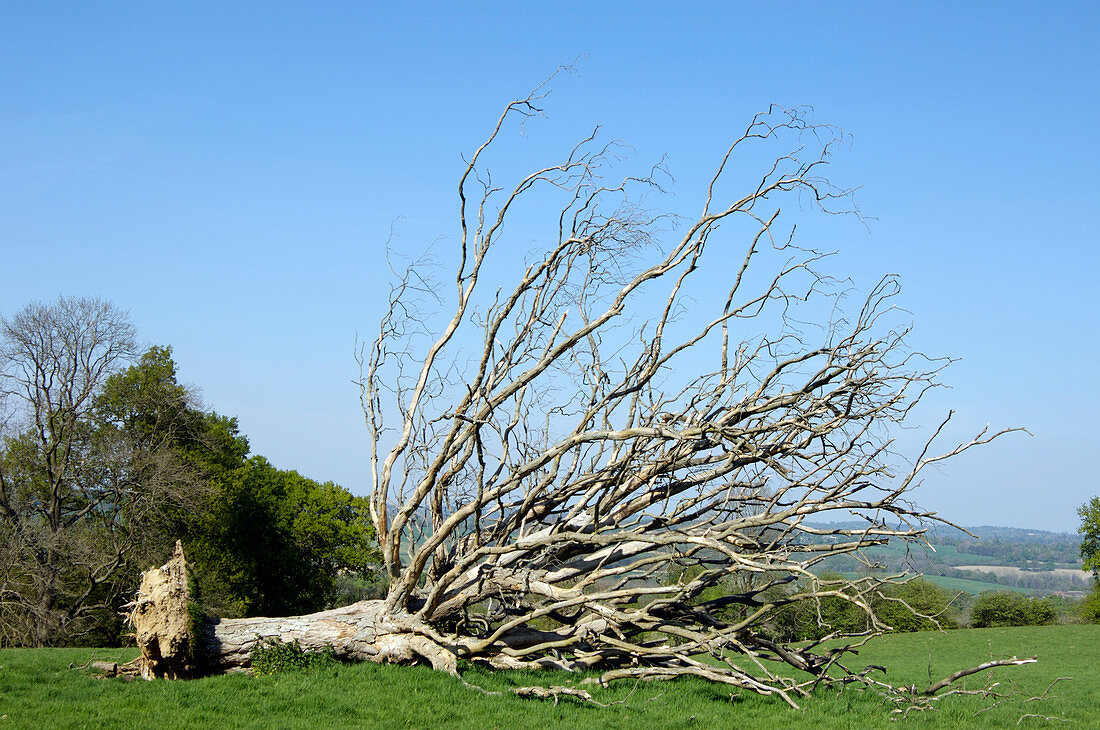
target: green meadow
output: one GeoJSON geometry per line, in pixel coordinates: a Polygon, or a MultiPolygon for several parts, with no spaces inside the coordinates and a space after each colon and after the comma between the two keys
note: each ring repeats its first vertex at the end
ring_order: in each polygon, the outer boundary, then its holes
{"type": "MultiPolygon", "coordinates": [[[[267,728],[392,727],[518,728],[527,727],[662,728],[750,727],[817,728],[926,727],[1034,727],[1066,723],[1041,718],[1060,718],[1077,727],[1100,726],[1100,712],[1094,698],[1100,694],[1100,626],[1074,625],[928,632],[881,637],[862,649],[851,666],[874,664],[888,667],[887,681],[923,686],[952,672],[992,658],[1038,655],[1038,664],[994,670],[971,678],[966,686],[974,688],[995,680],[999,699],[952,695],[939,701],[935,710],[900,716],[876,694],[854,688],[822,690],[795,711],[780,701],[695,680],[643,684],[623,683],[593,690],[597,700],[614,705],[603,708],[566,699],[558,702],[481,694],[451,677],[424,667],[343,665],[257,677],[241,674],[178,682],[101,679],[80,667],[91,659],[128,661],[135,650],[29,649],[0,651],[0,727],[125,728],[263,727],[267,728]]],[[[577,678],[570,675],[487,671],[467,666],[464,679],[491,692],[534,683],[566,683],[577,678]]]]}

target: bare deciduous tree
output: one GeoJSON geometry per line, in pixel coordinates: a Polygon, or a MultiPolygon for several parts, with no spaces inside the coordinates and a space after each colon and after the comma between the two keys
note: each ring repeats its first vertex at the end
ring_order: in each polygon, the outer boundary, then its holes
{"type": "Polygon", "coordinates": [[[100,299],[62,297],[52,304],[34,303],[0,322],[0,392],[5,416],[0,433],[0,645],[45,645],[72,640],[93,626],[115,623],[119,592],[133,587],[119,582],[124,565],[139,556],[137,548],[148,540],[148,516],[158,513],[189,478],[171,453],[152,444],[138,444],[121,432],[94,422],[95,399],[107,379],[136,354],[135,332],[126,312],[100,299]]]}
{"type": "MultiPolygon", "coordinates": [[[[813,568],[825,558],[896,540],[920,542],[928,522],[938,519],[906,501],[924,467],[996,437],[987,433],[935,455],[930,444],[904,469],[891,450],[893,435],[946,363],[906,349],[906,329],[889,326],[895,279],[886,277],[846,319],[835,304],[839,284],[816,270],[825,254],[796,245],[792,228],[779,228],[782,201],[833,213],[845,210],[849,194],[830,185],[819,173],[841,136],[834,128],[812,124],[804,110],[771,109],[757,116],[726,150],[692,221],[651,213],[640,202],[662,172],[608,183],[606,172],[620,148],[588,136],[560,162],[526,175],[511,187],[497,187],[483,164],[507,124],[539,115],[539,93],[510,104],[461,175],[455,272],[449,300],[417,264],[400,273],[376,339],[361,351],[362,402],[371,438],[372,510],[390,586],[387,597],[307,617],[214,622],[200,638],[209,667],[241,666],[257,639],[276,636],[314,648],[330,642],[342,656],[379,661],[423,660],[454,673],[460,658],[504,668],[602,669],[597,681],[697,676],[794,701],[816,684],[866,676],[846,669],[846,648],[780,644],[766,626],[786,604],[835,597],[866,610],[869,628],[856,639],[889,630],[869,608],[882,579],[820,580],[813,568]],[[545,212],[552,240],[527,255],[513,281],[500,274],[520,258],[506,234],[526,211],[545,212]],[[739,155],[773,144],[787,145],[741,193],[729,192],[739,155]],[[432,297],[454,306],[437,330],[424,312],[432,297]],[[779,263],[761,277],[760,261],[779,263]]],[[[584,695],[578,687],[560,687],[548,693],[584,695]]],[[[154,602],[146,593],[135,610],[149,611],[154,602]]]]}

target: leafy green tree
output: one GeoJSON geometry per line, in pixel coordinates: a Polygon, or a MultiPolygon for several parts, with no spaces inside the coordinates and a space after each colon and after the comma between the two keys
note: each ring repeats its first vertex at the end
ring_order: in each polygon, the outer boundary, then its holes
{"type": "Polygon", "coordinates": [[[324,606],[335,594],[338,574],[365,573],[374,556],[365,503],[333,483],[319,484],[295,473],[277,470],[260,457],[249,458],[249,445],[234,419],[204,410],[195,394],[180,383],[170,347],[152,347],[135,359],[134,330],[124,312],[101,300],[61,299],[52,305],[32,304],[9,319],[0,319],[0,458],[0,645],[79,643],[111,644],[122,640],[121,606],[132,597],[140,570],[163,561],[178,538],[183,540],[195,562],[202,592],[212,607],[230,614],[307,612],[324,606]]]}
{"type": "Polygon", "coordinates": [[[145,526],[147,549],[137,558],[142,568],[157,562],[181,535],[181,525],[192,515],[201,513],[209,504],[211,463],[220,462],[232,467],[241,464],[248,449],[247,440],[235,436],[236,422],[202,410],[196,395],[178,382],[171,347],[153,346],[143,353],[136,363],[108,378],[94,401],[93,421],[97,430],[128,441],[143,451],[158,454],[158,464],[167,468],[173,482],[175,498],[164,502],[145,526]]]}
{"type": "Polygon", "coordinates": [[[1100,591],[1095,586],[1093,590],[1086,598],[1080,608],[1081,617],[1088,623],[1100,623],[1100,591]]]}
{"type": "Polygon", "coordinates": [[[978,628],[1005,626],[1020,626],[1043,625],[1055,623],[1057,617],[1053,606],[1044,599],[1030,598],[1020,593],[1009,591],[990,591],[979,595],[971,609],[970,622],[973,627],[978,628]]]}
{"type": "MultiPolygon", "coordinates": [[[[953,596],[943,588],[923,578],[916,578],[900,584],[884,584],[873,590],[869,590],[864,597],[877,619],[899,632],[906,632],[958,628],[958,613],[952,606],[953,596]]],[[[871,622],[866,612],[854,603],[836,596],[826,596],[815,599],[804,599],[789,603],[777,612],[769,627],[773,638],[786,641],[817,640],[836,632],[856,634],[870,630],[871,622]]],[[[818,581],[833,581],[842,580],[841,576],[822,572],[818,581]]],[[[790,591],[790,596],[805,592],[805,587],[797,585],[790,591]]]]}
{"type": "Polygon", "coordinates": [[[147,445],[169,445],[196,470],[207,475],[218,470],[238,468],[243,465],[249,451],[248,439],[239,433],[236,419],[205,411],[194,393],[179,383],[171,347],[153,346],[131,367],[108,378],[95,403],[98,420],[126,432],[134,440],[147,445]]]}
{"type": "Polygon", "coordinates": [[[31,303],[10,317],[0,318],[0,644],[45,645],[62,641],[96,640],[94,632],[104,616],[112,620],[129,562],[141,546],[144,521],[171,497],[156,455],[94,423],[94,400],[105,380],[135,355],[135,332],[127,314],[111,303],[100,299],[61,297],[53,303],[31,303]]]}
{"type": "Polygon", "coordinates": [[[1090,501],[1078,508],[1078,513],[1082,521],[1078,531],[1082,536],[1080,552],[1084,560],[1084,569],[1093,571],[1095,577],[1100,577],[1100,497],[1092,497],[1090,501]]]}
{"type": "Polygon", "coordinates": [[[867,614],[859,607],[850,602],[836,596],[825,596],[818,598],[807,598],[788,604],[776,613],[774,621],[769,626],[775,638],[782,641],[818,640],[834,633],[857,634],[866,631],[868,622],[867,614]]]}
{"type": "Polygon", "coordinates": [[[194,406],[194,396],[177,381],[176,366],[171,356],[171,347],[153,346],[141,355],[137,363],[125,370],[110,376],[94,402],[98,419],[128,433],[133,439],[147,444],[168,443],[178,446],[194,441],[200,429],[201,412],[194,406]]]}
{"type": "Polygon", "coordinates": [[[188,540],[191,559],[209,597],[212,586],[223,593],[222,612],[240,615],[285,615],[315,611],[328,606],[336,592],[336,576],[342,572],[364,572],[376,558],[367,502],[330,482],[322,484],[291,471],[278,470],[262,457],[253,456],[241,467],[219,475],[211,508],[193,526],[188,540]]]}
{"type": "Polygon", "coordinates": [[[1081,609],[1083,618],[1090,623],[1100,623],[1100,497],[1092,497],[1088,502],[1078,508],[1078,513],[1082,521],[1077,531],[1083,536],[1079,551],[1084,559],[1084,568],[1093,572],[1094,581],[1093,589],[1081,609]]]}
{"type": "Polygon", "coordinates": [[[1057,614],[1053,605],[1046,598],[1028,598],[1025,613],[1027,624],[1036,626],[1053,624],[1057,622],[1057,614]]]}
{"type": "Polygon", "coordinates": [[[209,608],[226,615],[283,615],[308,612],[324,608],[336,593],[336,577],[343,572],[362,572],[374,561],[373,532],[365,500],[330,482],[321,484],[293,472],[275,469],[263,456],[248,457],[249,443],[239,432],[236,419],[201,410],[192,394],[179,383],[170,348],[153,347],[133,366],[108,380],[98,403],[103,418],[148,444],[168,445],[202,487],[200,503],[165,513],[161,550],[166,552],[177,537],[182,539],[195,569],[202,598],[209,608]]]}
{"type": "Polygon", "coordinates": [[[952,606],[952,595],[941,587],[921,577],[899,585],[883,586],[882,597],[877,597],[873,602],[874,611],[879,618],[897,631],[907,632],[957,628],[958,622],[952,606]]]}

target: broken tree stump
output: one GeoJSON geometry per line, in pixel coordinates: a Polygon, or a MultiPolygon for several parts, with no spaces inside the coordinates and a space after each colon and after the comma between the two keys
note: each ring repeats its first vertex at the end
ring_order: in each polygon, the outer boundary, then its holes
{"type": "Polygon", "coordinates": [[[177,541],[172,558],[160,568],[152,568],[142,574],[138,595],[129,618],[135,630],[135,638],[140,651],[140,673],[144,679],[163,678],[173,679],[193,676],[195,672],[191,619],[189,607],[190,596],[186,563],[181,542],[177,541]]]}

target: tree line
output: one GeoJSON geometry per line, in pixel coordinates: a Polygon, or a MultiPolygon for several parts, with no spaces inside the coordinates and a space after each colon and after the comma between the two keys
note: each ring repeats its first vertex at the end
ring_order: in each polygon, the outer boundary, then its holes
{"type": "Polygon", "coordinates": [[[182,540],[197,577],[194,588],[206,609],[223,616],[285,615],[315,611],[333,604],[341,578],[369,576],[369,566],[377,560],[367,501],[330,482],[322,483],[276,466],[251,450],[235,419],[204,407],[195,391],[180,382],[170,346],[140,347],[129,315],[107,300],[63,296],[51,303],[31,303],[9,317],[0,317],[0,646],[116,644],[125,639],[124,608],[133,596],[141,570],[164,561],[177,539],[182,540]]]}
{"type": "Polygon", "coordinates": [[[1076,565],[1078,555],[1078,543],[1070,536],[1057,536],[1061,539],[1041,541],[1039,537],[1032,541],[1005,541],[994,539],[943,541],[936,544],[956,544],[960,553],[997,558],[1002,564],[1037,570],[1076,565]]]}

